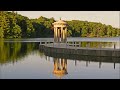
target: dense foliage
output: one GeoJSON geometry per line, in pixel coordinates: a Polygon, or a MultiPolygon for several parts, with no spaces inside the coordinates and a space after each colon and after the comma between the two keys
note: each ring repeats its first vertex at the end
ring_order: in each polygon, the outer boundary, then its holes
{"type": "MultiPolygon", "coordinates": [[[[16,13],[17,12],[14,12],[0,11],[0,38],[31,38],[48,37],[53,37],[53,28],[52,23],[56,21],[55,20],[54,18],[46,18],[42,16],[36,19],[29,19],[29,18],[16,13]]],[[[68,36],[77,37],[111,37],[120,36],[120,29],[112,27],[111,25],[107,25],[100,23],[84,21],[77,20],[73,20],[71,21],[67,21],[68,25],[68,36]]]]}

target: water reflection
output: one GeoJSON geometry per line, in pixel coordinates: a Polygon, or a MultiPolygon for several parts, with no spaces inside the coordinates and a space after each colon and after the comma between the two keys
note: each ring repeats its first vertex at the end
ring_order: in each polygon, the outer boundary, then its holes
{"type": "MultiPolygon", "coordinates": [[[[21,60],[27,56],[31,53],[35,53],[34,52],[39,50],[39,43],[29,42],[26,43],[22,42],[5,42],[4,40],[2,41],[1,39],[0,44],[0,64],[9,63],[13,62],[12,63],[19,61],[20,60],[21,60]]],[[[116,62],[120,61],[119,58],[111,57],[102,57],[104,58],[100,57],[93,57],[87,56],[89,57],[84,56],[80,56],[70,55],[71,56],[67,55],[58,55],[56,56],[60,58],[64,57],[65,58],[69,58],[69,56],[72,60],[73,59],[75,58],[79,60],[80,58],[85,60],[89,60],[90,59],[94,61],[98,61],[100,58],[102,62],[103,60],[103,62],[107,60],[107,62],[110,61],[116,61],[116,62]]],[[[83,47],[87,45],[88,43],[90,46],[91,47],[98,47],[100,43],[98,42],[91,42],[87,43],[85,42],[81,42],[81,46],[83,47]]],[[[110,43],[108,42],[104,43],[104,42],[102,43],[101,43],[103,47],[113,47],[114,43],[110,43]]],[[[38,53],[42,56],[44,55],[44,52],[42,50],[38,53]]],[[[53,55],[54,54],[50,54],[54,57],[55,54],[53,55]]]]}
{"type": "Polygon", "coordinates": [[[83,41],[85,42],[69,42],[69,46],[73,46],[73,45],[77,47],[81,47],[92,48],[108,48],[119,49],[120,47],[120,43],[118,42],[87,42],[83,41]],[[72,43],[76,43],[76,45],[74,44],[72,43]]]}
{"type": "MultiPolygon", "coordinates": [[[[110,61],[106,59],[104,59],[104,62],[100,61],[102,60],[100,59],[96,61],[96,60],[94,61],[89,58],[89,56],[83,56],[81,57],[85,57],[81,59],[80,58],[79,56],[79,60],[74,57],[74,60],[73,58],[71,59],[70,60],[70,56],[67,58],[63,56],[64,57],[60,58],[59,55],[61,56],[63,55],[58,54],[54,54],[54,55],[53,57],[52,53],[48,56],[47,57],[45,53],[46,59],[48,61],[52,61],[50,60],[52,56],[53,66],[53,71],[51,71],[56,78],[61,79],[71,76],[72,72],[71,74],[71,70],[70,68],[73,67],[71,68],[75,67],[73,68],[77,67],[78,68],[77,71],[78,73],[80,69],[81,71],[81,68],[79,68],[81,63],[83,69],[83,67],[86,68],[87,70],[87,68],[91,70],[88,72],[93,72],[91,73],[98,72],[98,73],[102,72],[101,75],[104,74],[102,75],[107,75],[107,72],[104,71],[108,71],[109,74],[110,72],[113,73],[114,71],[114,70],[118,71],[119,74],[119,69],[120,61],[111,61],[110,59],[110,61]],[[93,66],[95,65],[94,69],[93,67],[92,67],[95,71],[94,72],[91,68],[92,65],[93,66]],[[87,57],[90,59],[86,60],[85,58],[87,57]],[[72,62],[72,65],[69,63],[66,62],[72,62]],[[84,63],[84,67],[83,65],[83,61],[84,63]],[[69,65],[69,68],[66,68],[68,67],[69,65]],[[98,71],[101,70],[100,72],[98,71]],[[109,69],[108,67],[109,65],[109,69]]],[[[115,77],[114,74],[110,74],[112,75],[111,76],[113,75],[114,76],[114,78],[118,78],[120,76],[116,74],[118,77],[115,77]]],[[[94,78],[98,77],[100,78],[99,74],[98,76],[94,74],[93,76],[95,76],[94,78]]],[[[97,57],[99,58],[106,58],[104,57],[97,57]]],[[[110,77],[110,75],[107,76],[110,77]]],[[[106,77],[101,77],[104,78],[106,77]]],[[[89,76],[89,73],[88,74],[89,76]]]]}
{"type": "Polygon", "coordinates": [[[61,77],[65,75],[68,74],[67,69],[67,59],[57,58],[53,58],[54,60],[54,68],[53,73],[56,77],[61,78],[63,78],[61,77]]]}
{"type": "Polygon", "coordinates": [[[4,42],[0,42],[0,70],[1,68],[0,74],[0,78],[57,78],[55,77],[60,78],[118,78],[119,70],[120,57],[111,57],[113,56],[108,57],[90,56],[85,56],[77,55],[71,54],[73,55],[61,54],[51,53],[47,52],[43,52],[40,50],[39,49],[39,43],[30,43],[32,42],[27,43],[17,42],[13,43],[9,42],[6,42],[2,41],[4,42]],[[47,61],[45,60],[46,58],[47,60],[47,61]],[[19,62],[20,60],[21,62],[21,63],[19,62]],[[52,63],[51,61],[52,58],[52,63]],[[92,76],[91,74],[92,72],[92,76]]]}
{"type": "Polygon", "coordinates": [[[0,64],[3,64],[12,63],[10,62],[14,63],[21,60],[27,56],[31,53],[34,53],[34,51],[38,50],[38,45],[39,47],[38,43],[28,43],[18,42],[14,43],[8,42],[7,43],[3,41],[0,41],[0,64]]]}

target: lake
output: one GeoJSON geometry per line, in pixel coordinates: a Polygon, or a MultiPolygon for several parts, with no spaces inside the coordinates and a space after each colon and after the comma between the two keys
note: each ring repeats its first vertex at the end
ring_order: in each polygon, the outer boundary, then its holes
{"type": "MultiPolygon", "coordinates": [[[[13,39],[0,40],[0,79],[120,79],[120,58],[112,57],[108,57],[88,56],[81,56],[77,57],[73,55],[74,56],[59,55],[61,54],[55,55],[57,54],[52,54],[48,55],[40,50],[39,47],[39,40],[43,40],[41,39],[38,38],[34,39],[23,39],[11,40],[13,39]],[[63,71],[56,71],[61,69],[62,67],[63,71]]],[[[100,41],[100,39],[95,41],[95,37],[94,40],[89,42],[84,40],[87,40],[83,38],[81,39],[80,39],[82,42],[81,46],[84,47],[86,46],[86,43],[90,43],[90,47],[93,48],[97,48],[99,47],[99,43],[101,43],[103,48],[114,48],[114,44],[116,44],[116,49],[120,49],[119,48],[118,38],[111,38],[111,40],[107,38],[105,41],[105,39],[101,39],[101,42],[100,41]]],[[[68,40],[76,40],[72,38],[70,39],[70,38],[68,40]]],[[[75,39],[77,40],[79,41],[79,39],[75,39]]]]}

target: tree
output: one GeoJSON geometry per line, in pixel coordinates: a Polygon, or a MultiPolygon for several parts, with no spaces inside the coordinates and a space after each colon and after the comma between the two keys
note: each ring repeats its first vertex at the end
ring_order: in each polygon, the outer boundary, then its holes
{"type": "Polygon", "coordinates": [[[33,35],[32,34],[34,33],[34,29],[31,21],[29,20],[26,21],[27,27],[27,31],[26,29],[27,37],[32,37],[33,35]]]}
{"type": "Polygon", "coordinates": [[[85,25],[82,29],[82,36],[85,37],[87,36],[87,27],[85,25]]]}
{"type": "Polygon", "coordinates": [[[98,34],[98,37],[103,37],[105,34],[103,30],[100,30],[98,34]]]}
{"type": "Polygon", "coordinates": [[[13,35],[13,38],[21,38],[21,29],[19,25],[15,25],[13,28],[12,33],[13,33],[12,37],[13,35]]]}
{"type": "Polygon", "coordinates": [[[117,35],[117,30],[114,28],[113,27],[112,33],[112,37],[118,36],[117,35]]]}
{"type": "Polygon", "coordinates": [[[2,27],[0,27],[0,38],[3,38],[4,36],[4,31],[2,27]]]}
{"type": "Polygon", "coordinates": [[[110,25],[108,25],[107,30],[107,36],[110,37],[112,36],[112,26],[110,25]]]}

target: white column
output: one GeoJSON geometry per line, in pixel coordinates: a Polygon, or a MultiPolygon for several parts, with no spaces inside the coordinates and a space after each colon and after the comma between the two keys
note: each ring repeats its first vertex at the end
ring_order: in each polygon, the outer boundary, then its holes
{"type": "Polygon", "coordinates": [[[65,42],[65,30],[63,30],[63,42],[65,42]]]}
{"type": "Polygon", "coordinates": [[[59,34],[59,40],[61,43],[61,29],[60,27],[59,34]]]}
{"type": "Polygon", "coordinates": [[[57,27],[54,27],[54,41],[57,42],[57,27]]]}
{"type": "Polygon", "coordinates": [[[55,27],[54,28],[54,42],[56,37],[55,27]]]}
{"type": "Polygon", "coordinates": [[[61,27],[61,42],[63,42],[63,27],[61,27]]]}
{"type": "Polygon", "coordinates": [[[65,43],[67,40],[67,28],[65,28],[65,43]]]}
{"type": "Polygon", "coordinates": [[[58,28],[56,26],[56,32],[55,30],[56,34],[56,42],[58,42],[58,28]]]}
{"type": "Polygon", "coordinates": [[[60,29],[56,30],[59,32],[57,33],[58,35],[57,34],[58,38],[58,42],[60,42],[60,29]]]}

